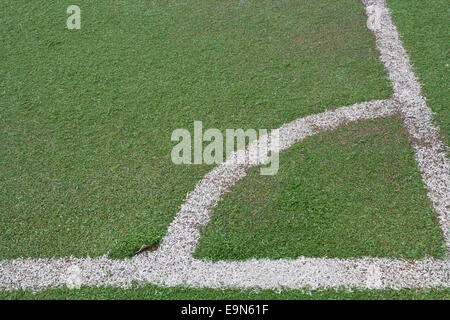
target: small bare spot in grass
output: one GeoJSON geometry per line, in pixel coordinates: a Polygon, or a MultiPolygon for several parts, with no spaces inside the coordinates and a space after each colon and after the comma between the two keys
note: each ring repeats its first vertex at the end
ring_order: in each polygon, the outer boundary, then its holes
{"type": "Polygon", "coordinates": [[[147,245],[145,244],[140,247],[140,249],[134,254],[136,255],[140,254],[144,252],[149,252],[154,251],[159,247],[156,245],[147,245]]]}

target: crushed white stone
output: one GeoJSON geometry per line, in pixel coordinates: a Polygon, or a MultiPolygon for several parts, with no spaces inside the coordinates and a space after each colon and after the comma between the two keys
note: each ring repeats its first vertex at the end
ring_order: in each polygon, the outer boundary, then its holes
{"type": "MultiPolygon", "coordinates": [[[[437,260],[431,258],[411,261],[376,258],[344,259],[314,258],[300,257],[296,259],[229,261],[213,262],[195,259],[191,256],[200,237],[200,229],[208,223],[213,209],[222,195],[232,187],[236,181],[244,177],[249,167],[265,162],[268,155],[260,155],[250,164],[239,164],[236,159],[245,155],[239,152],[206,175],[189,195],[168,229],[167,234],[158,250],[141,254],[131,259],[111,260],[105,256],[98,258],[16,259],[0,261],[0,287],[6,290],[23,289],[40,290],[50,287],[67,286],[70,270],[77,270],[76,280],[85,286],[114,286],[128,288],[134,283],[140,284],[151,283],[166,286],[182,285],[200,287],[221,288],[225,287],[246,288],[254,287],[275,289],[292,288],[306,288],[311,289],[344,287],[351,288],[421,288],[450,287],[450,263],[449,254],[445,259],[437,260]]],[[[386,4],[384,0],[363,0],[369,15],[374,12],[382,12],[379,28],[373,29],[382,60],[387,70],[395,92],[391,99],[364,102],[296,120],[279,127],[280,151],[290,147],[295,143],[324,130],[331,130],[354,121],[387,117],[399,113],[411,138],[411,144],[416,152],[416,159],[444,235],[445,243],[450,252],[450,192],[449,162],[445,153],[446,147],[439,139],[438,129],[433,126],[431,120],[432,113],[421,94],[420,84],[412,71],[408,56],[402,45],[386,4]]],[[[256,146],[256,142],[249,145],[249,153],[256,146]]]]}

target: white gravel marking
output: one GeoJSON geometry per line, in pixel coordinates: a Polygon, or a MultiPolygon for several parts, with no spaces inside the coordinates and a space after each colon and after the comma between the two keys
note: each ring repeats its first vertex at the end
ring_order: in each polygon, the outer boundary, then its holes
{"type": "MultiPolygon", "coordinates": [[[[188,196],[169,228],[167,234],[158,250],[142,254],[131,259],[111,260],[105,256],[98,258],[16,259],[0,261],[0,287],[6,290],[23,289],[40,290],[50,287],[66,286],[68,281],[64,275],[71,274],[71,270],[77,269],[77,281],[86,286],[114,286],[128,288],[134,283],[141,284],[150,283],[166,286],[182,285],[199,287],[222,288],[226,287],[245,288],[257,287],[274,289],[293,288],[308,288],[312,289],[345,287],[368,288],[423,288],[450,287],[450,263],[449,254],[445,259],[437,260],[430,258],[412,261],[377,258],[343,259],[315,258],[300,257],[296,259],[254,259],[247,261],[225,261],[213,262],[195,259],[191,256],[200,237],[200,229],[208,223],[213,209],[222,195],[232,187],[236,181],[244,177],[247,169],[267,160],[267,155],[260,155],[257,160],[244,166],[234,160],[246,154],[240,150],[205,176],[188,196]]],[[[290,147],[295,143],[324,130],[332,130],[349,122],[386,117],[399,113],[411,137],[411,144],[415,150],[417,162],[444,235],[445,242],[450,253],[450,235],[449,162],[445,153],[446,146],[440,141],[437,128],[432,125],[431,118],[432,113],[421,94],[421,88],[411,69],[408,56],[402,45],[386,4],[384,0],[362,0],[369,12],[382,12],[379,27],[373,29],[382,60],[388,72],[395,92],[392,99],[365,102],[305,117],[279,127],[280,151],[290,147]],[[374,10],[378,6],[381,10],[374,10]]],[[[250,144],[248,152],[257,146],[255,142],[250,144]]]]}
{"type": "Polygon", "coordinates": [[[421,93],[421,86],[412,70],[408,55],[402,44],[396,28],[393,23],[385,0],[362,0],[367,8],[371,6],[381,8],[381,28],[373,30],[376,37],[376,43],[381,55],[381,59],[387,70],[394,89],[394,98],[399,104],[403,123],[410,135],[411,146],[415,149],[418,166],[428,190],[428,195],[437,214],[448,252],[450,251],[450,165],[446,153],[446,147],[441,141],[439,135],[439,129],[432,125],[432,112],[421,93]]]}
{"type": "MultiPolygon", "coordinates": [[[[245,152],[241,151],[235,153],[225,162],[219,165],[202,179],[188,196],[169,228],[166,236],[163,240],[159,250],[172,253],[177,256],[190,257],[194,251],[200,236],[200,229],[208,224],[212,210],[222,196],[226,192],[239,180],[245,176],[248,169],[267,160],[267,154],[263,154],[254,162],[240,165],[236,158],[243,156],[245,152]]],[[[287,149],[297,142],[322,131],[331,130],[350,122],[392,116],[398,110],[393,99],[366,102],[301,118],[284,125],[278,129],[279,139],[279,150],[273,151],[281,151],[287,149]]],[[[249,145],[247,152],[250,153],[257,148],[260,140],[265,140],[264,136],[249,145]]],[[[269,146],[268,150],[274,149],[269,146]]]]}

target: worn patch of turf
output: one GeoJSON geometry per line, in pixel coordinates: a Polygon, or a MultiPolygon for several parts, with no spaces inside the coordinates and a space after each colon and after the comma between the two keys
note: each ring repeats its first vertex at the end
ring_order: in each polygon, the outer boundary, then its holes
{"type": "Polygon", "coordinates": [[[416,0],[386,0],[392,12],[394,22],[397,26],[405,47],[412,61],[414,71],[422,85],[423,93],[427,99],[427,104],[435,113],[434,119],[436,124],[441,130],[441,134],[446,145],[450,146],[450,111],[449,113],[450,92],[448,88],[450,81],[450,44],[449,40],[450,20],[449,2],[445,0],[424,1],[416,0]]]}
{"type": "Polygon", "coordinates": [[[366,256],[414,259],[427,256],[442,257],[446,251],[441,231],[432,210],[414,158],[414,152],[409,146],[407,133],[399,119],[391,118],[354,123],[334,131],[320,133],[295,145],[280,155],[280,168],[278,174],[273,176],[261,176],[258,169],[251,169],[248,175],[237,183],[230,193],[226,194],[215,209],[209,226],[202,231],[202,235],[195,253],[195,257],[216,260],[243,260],[251,258],[282,258],[299,256],[345,258],[366,256]]]}
{"type": "Polygon", "coordinates": [[[226,300],[230,299],[247,300],[255,299],[280,300],[332,300],[337,299],[344,300],[353,299],[360,300],[387,299],[410,300],[414,299],[421,300],[431,299],[436,300],[446,300],[450,299],[450,289],[445,288],[412,290],[411,289],[393,290],[330,289],[324,290],[284,290],[281,292],[276,292],[272,290],[262,290],[256,289],[250,290],[228,289],[201,289],[181,287],[176,287],[168,288],[151,285],[146,285],[142,287],[135,286],[129,289],[125,289],[110,287],[100,287],[92,288],[84,287],[78,290],[71,290],[66,288],[50,289],[35,293],[28,291],[19,290],[11,292],[0,291],[0,300],[17,300],[22,299],[31,300],[35,299],[68,300],[112,299],[151,300],[197,300],[201,299],[216,300],[226,300]]]}
{"type": "Polygon", "coordinates": [[[99,256],[110,251],[114,257],[129,256],[144,242],[158,243],[186,195],[212,166],[175,166],[170,159],[172,130],[182,127],[192,130],[194,120],[202,120],[204,128],[275,128],[295,118],[358,102],[389,97],[392,92],[375,48],[373,36],[365,26],[366,20],[360,1],[249,1],[243,7],[235,0],[155,0],[77,1],[82,16],[81,30],[66,30],[67,7],[73,3],[67,0],[43,1],[8,0],[0,2],[0,57],[2,62],[0,80],[0,258],[67,256],[99,256]]]}

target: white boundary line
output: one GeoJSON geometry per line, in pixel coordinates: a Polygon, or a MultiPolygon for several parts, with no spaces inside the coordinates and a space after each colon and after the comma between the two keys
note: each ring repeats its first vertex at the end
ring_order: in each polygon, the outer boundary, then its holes
{"type": "MultiPolygon", "coordinates": [[[[0,287],[7,290],[22,289],[41,290],[50,287],[57,287],[66,285],[67,270],[75,265],[81,269],[80,284],[88,286],[115,286],[127,288],[134,283],[150,283],[167,286],[181,285],[216,288],[225,287],[246,288],[255,287],[277,289],[307,287],[311,289],[336,287],[377,288],[415,288],[450,287],[450,256],[440,260],[426,259],[412,261],[375,258],[347,259],[306,258],[272,260],[264,259],[232,262],[228,261],[210,262],[191,258],[201,233],[199,229],[208,223],[212,209],[221,197],[238,180],[244,177],[249,166],[240,165],[232,160],[243,155],[238,151],[226,162],[218,166],[204,177],[191,192],[170,226],[159,250],[124,260],[111,260],[106,257],[94,258],[17,259],[0,261],[0,287]]],[[[431,112],[421,94],[421,88],[411,69],[410,63],[391,18],[385,0],[363,0],[367,10],[368,6],[375,5],[383,10],[380,29],[374,31],[378,48],[394,88],[394,96],[390,99],[365,102],[305,117],[286,124],[279,128],[281,150],[288,148],[296,142],[325,130],[330,130],[350,122],[391,116],[399,112],[410,135],[411,144],[416,152],[416,159],[441,227],[447,248],[450,253],[450,189],[449,162],[445,153],[445,147],[439,139],[438,130],[431,123],[431,112]]],[[[255,146],[253,142],[249,147],[250,151],[255,146]]],[[[263,156],[258,162],[265,162],[263,156]]]]}

